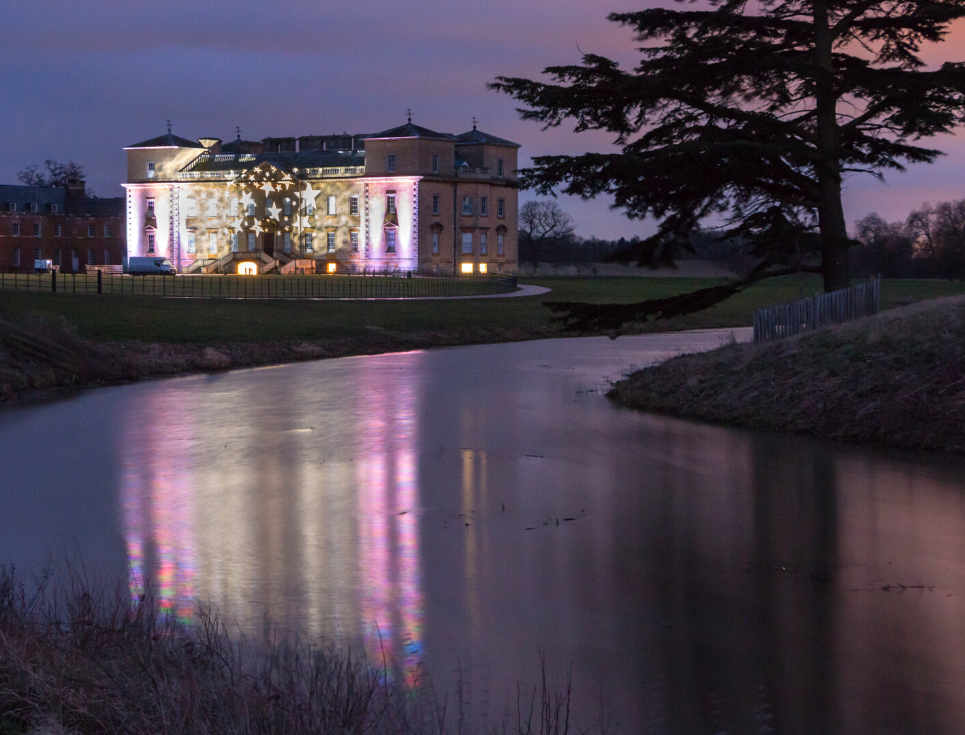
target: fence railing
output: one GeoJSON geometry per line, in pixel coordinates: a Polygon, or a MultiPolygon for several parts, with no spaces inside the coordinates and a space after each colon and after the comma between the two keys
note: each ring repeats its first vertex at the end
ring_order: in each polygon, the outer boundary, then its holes
{"type": "Polygon", "coordinates": [[[455,277],[332,275],[273,275],[251,276],[223,275],[133,276],[96,271],[89,273],[0,273],[0,291],[27,291],[63,294],[104,294],[183,298],[280,299],[370,299],[492,295],[515,291],[518,286],[516,276],[502,274],[468,275],[455,277]]]}
{"type": "Polygon", "coordinates": [[[880,306],[880,278],[875,277],[864,283],[784,304],[757,310],[754,315],[754,341],[757,342],[789,336],[830,325],[840,324],[878,313],[880,306]]]}

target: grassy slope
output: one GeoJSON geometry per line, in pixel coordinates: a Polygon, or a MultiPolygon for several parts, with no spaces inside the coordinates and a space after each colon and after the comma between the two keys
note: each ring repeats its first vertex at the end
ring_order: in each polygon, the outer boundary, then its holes
{"type": "Polygon", "coordinates": [[[653,368],[639,371],[615,386],[610,396],[623,405],[725,424],[805,433],[846,441],[877,444],[914,450],[965,451],[965,306],[965,297],[954,297],[912,305],[854,323],[780,341],[726,346],[713,352],[679,357],[653,368]]]}

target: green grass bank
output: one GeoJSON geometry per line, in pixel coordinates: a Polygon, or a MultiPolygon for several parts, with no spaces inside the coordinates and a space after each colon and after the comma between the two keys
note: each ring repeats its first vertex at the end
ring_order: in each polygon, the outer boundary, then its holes
{"type": "MultiPolygon", "coordinates": [[[[536,339],[566,336],[544,305],[546,301],[631,302],[674,295],[720,283],[717,279],[621,277],[527,278],[520,282],[550,287],[551,293],[530,297],[442,300],[267,300],[177,299],[116,295],[84,295],[0,291],[0,401],[16,400],[53,389],[86,387],[182,373],[425,348],[536,339]]],[[[647,332],[750,325],[756,308],[796,299],[802,288],[808,294],[821,290],[817,278],[788,278],[767,280],[704,312],[671,320],[634,325],[630,332],[647,332]]],[[[963,284],[940,281],[885,281],[881,290],[885,309],[914,300],[964,293],[963,284]]]]}
{"type": "Polygon", "coordinates": [[[722,424],[806,434],[842,441],[924,451],[965,453],[965,297],[953,297],[914,304],[851,323],[783,340],[726,346],[709,353],[681,356],[654,367],[638,371],[616,384],[609,396],[623,406],[722,424]]]}

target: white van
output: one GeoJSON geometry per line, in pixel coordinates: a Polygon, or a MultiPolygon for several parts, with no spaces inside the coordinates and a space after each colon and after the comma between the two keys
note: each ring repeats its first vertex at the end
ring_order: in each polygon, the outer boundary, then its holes
{"type": "Polygon", "coordinates": [[[124,266],[123,272],[132,275],[175,275],[177,271],[169,259],[161,257],[131,257],[126,259],[124,266]]]}

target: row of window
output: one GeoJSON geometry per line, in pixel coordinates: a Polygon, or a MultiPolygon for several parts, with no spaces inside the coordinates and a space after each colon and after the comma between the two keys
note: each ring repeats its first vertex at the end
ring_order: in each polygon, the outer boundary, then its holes
{"type": "MultiPolygon", "coordinates": [[[[470,232],[465,232],[461,234],[461,254],[466,255],[470,255],[474,254],[474,235],[470,232]]],[[[489,244],[488,233],[484,232],[480,232],[478,241],[479,247],[479,255],[484,256],[489,254],[488,248],[489,244]]],[[[497,256],[505,256],[505,237],[503,233],[497,233],[496,250],[497,256]]],[[[438,233],[433,233],[433,254],[438,253],[438,233]]]]}
{"type": "MultiPolygon", "coordinates": [[[[12,249],[12,266],[19,267],[22,261],[21,248],[17,247],[12,249]]],[[[55,266],[62,266],[62,253],[61,249],[54,249],[52,261],[55,266]]],[[[96,265],[95,251],[92,249],[87,249],[87,265],[96,265]]],[[[103,252],[103,265],[111,265],[111,255],[110,250],[106,249],[103,252]]],[[[75,269],[79,261],[79,255],[77,250],[71,250],[71,258],[75,269]]],[[[44,259],[42,249],[36,248],[34,251],[34,261],[44,259]]]]}
{"type": "MultiPolygon", "coordinates": [[[[17,237],[21,236],[21,223],[13,221],[11,233],[13,237],[17,237]]],[[[41,223],[34,223],[32,226],[32,236],[37,238],[42,237],[41,223]]],[[[54,237],[63,237],[63,229],[62,225],[58,224],[54,226],[54,237]]],[[[96,237],[96,229],[95,225],[87,225],[87,237],[96,237]]],[[[112,230],[110,225],[103,225],[103,237],[107,238],[111,237],[112,230]]]]}
{"type": "MultiPolygon", "coordinates": [[[[203,240],[200,245],[196,233],[188,233],[187,246],[187,254],[216,255],[218,251],[218,236],[214,233],[209,234],[207,238],[207,251],[203,240]]],[[[333,254],[336,250],[336,232],[327,232],[325,244],[326,252],[333,254]]],[[[302,236],[303,252],[314,252],[314,235],[309,232],[302,236]]],[[[292,233],[282,233],[282,251],[286,253],[292,252],[292,233]]],[[[387,252],[395,252],[396,234],[394,230],[387,230],[387,252]]],[[[359,231],[350,231],[350,248],[352,252],[359,252],[359,231]]],[[[240,240],[239,233],[232,233],[230,237],[231,252],[240,252],[240,240]]],[[[247,233],[247,241],[248,251],[254,251],[257,246],[255,233],[247,233]]],[[[148,234],[148,252],[153,252],[155,248],[155,234],[148,234]]]]}
{"type": "MultiPolygon", "coordinates": [[[[387,172],[391,173],[395,173],[397,169],[397,157],[395,153],[387,153],[387,172]]],[[[437,175],[440,171],[440,158],[439,154],[432,154],[431,161],[431,172],[437,175]]],[[[504,159],[497,159],[497,178],[503,178],[505,168],[504,163],[504,159]]]]}
{"type": "MultiPolygon", "coordinates": [[[[24,211],[28,211],[32,213],[37,213],[39,210],[39,205],[36,203],[29,203],[25,209],[21,210],[17,202],[8,202],[7,208],[9,212],[24,211]]],[[[51,213],[60,213],[60,208],[59,204],[53,203],[49,205],[51,213]]]]}
{"type": "MultiPolygon", "coordinates": [[[[326,213],[330,216],[337,216],[337,197],[333,195],[327,197],[326,206],[326,213]]],[[[349,215],[354,216],[359,216],[359,195],[350,195],[349,200],[349,215]]],[[[197,200],[193,198],[188,198],[186,216],[198,216],[197,200]]],[[[281,212],[286,216],[292,216],[292,202],[291,198],[285,198],[282,202],[281,212]]],[[[229,199],[229,214],[233,215],[238,212],[239,200],[235,196],[229,199]]],[[[305,214],[310,216],[315,214],[314,201],[307,201],[305,205],[305,214]]],[[[155,199],[147,199],[147,205],[149,216],[154,216],[155,204],[155,199]]],[[[255,216],[255,203],[247,204],[246,216],[255,216]]],[[[269,211],[275,207],[273,199],[266,199],[265,210],[269,211]]],[[[390,195],[392,211],[394,211],[394,194],[390,195]]]]}
{"type": "MultiPolygon", "coordinates": [[[[471,196],[464,196],[462,204],[462,214],[465,216],[471,216],[474,212],[474,198],[471,196]]],[[[489,216],[488,197],[482,195],[479,199],[479,215],[483,217],[489,216]]],[[[432,197],[432,215],[440,215],[440,195],[435,193],[432,197]]],[[[497,199],[496,216],[500,218],[505,218],[505,199],[501,198],[497,199]]]]}

